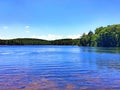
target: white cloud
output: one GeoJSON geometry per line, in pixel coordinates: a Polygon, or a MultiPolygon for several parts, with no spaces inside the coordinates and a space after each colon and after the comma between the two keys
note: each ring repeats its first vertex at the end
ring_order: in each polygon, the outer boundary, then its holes
{"type": "Polygon", "coordinates": [[[8,29],[8,26],[3,26],[3,29],[6,30],[8,29]]]}
{"type": "Polygon", "coordinates": [[[25,26],[25,29],[28,34],[30,31],[30,26],[25,26]]]}
{"type": "Polygon", "coordinates": [[[70,38],[75,39],[80,38],[81,35],[79,34],[75,34],[73,35],[69,35],[65,38],[70,38]]]}
{"type": "Polygon", "coordinates": [[[65,37],[63,36],[51,34],[47,34],[49,35],[42,35],[38,36],[34,35],[30,38],[36,38],[40,39],[51,40],[62,39],[67,38],[76,39],[80,37],[81,35],[80,34],[74,35],[69,35],[65,37]]]}
{"type": "Polygon", "coordinates": [[[25,26],[25,29],[29,29],[31,27],[29,26],[25,26]]]}
{"type": "Polygon", "coordinates": [[[59,35],[47,34],[49,35],[41,35],[39,36],[33,35],[32,38],[36,38],[41,39],[49,40],[62,39],[63,37],[59,35]]]}
{"type": "Polygon", "coordinates": [[[25,31],[28,33],[31,31],[27,30],[25,31]]]}

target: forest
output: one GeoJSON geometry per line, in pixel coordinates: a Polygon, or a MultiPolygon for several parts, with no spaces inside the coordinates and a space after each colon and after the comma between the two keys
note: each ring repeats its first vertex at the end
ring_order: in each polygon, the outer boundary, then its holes
{"type": "Polygon", "coordinates": [[[80,38],[76,39],[66,39],[50,40],[52,41],[39,39],[29,38],[20,38],[14,39],[4,40],[0,39],[0,45],[73,45],[84,46],[99,47],[120,47],[120,24],[116,24],[114,25],[109,25],[105,27],[101,27],[97,28],[96,29],[93,33],[93,31],[89,31],[87,34],[83,33],[83,34],[80,38]]]}
{"type": "Polygon", "coordinates": [[[96,28],[95,32],[89,31],[89,33],[87,34],[84,33],[81,37],[80,40],[80,46],[86,46],[101,47],[120,47],[120,24],[115,24],[117,25],[109,25],[106,27],[102,27],[96,28]]]}
{"type": "Polygon", "coordinates": [[[79,39],[66,39],[52,40],[51,41],[39,39],[29,38],[17,38],[19,39],[14,39],[4,40],[0,40],[0,45],[79,45],[79,39]]]}

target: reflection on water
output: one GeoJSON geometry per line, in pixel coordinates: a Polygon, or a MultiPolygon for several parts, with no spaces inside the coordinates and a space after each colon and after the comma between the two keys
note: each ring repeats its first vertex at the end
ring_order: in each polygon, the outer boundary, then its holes
{"type": "Polygon", "coordinates": [[[120,54],[119,56],[120,49],[118,48],[99,48],[87,47],[67,46],[1,46],[0,49],[0,90],[119,90],[120,88],[120,84],[119,86],[120,80],[120,54]]]}

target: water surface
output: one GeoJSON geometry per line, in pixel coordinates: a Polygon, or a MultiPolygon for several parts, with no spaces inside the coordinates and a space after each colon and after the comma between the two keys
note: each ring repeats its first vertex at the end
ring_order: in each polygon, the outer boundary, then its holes
{"type": "Polygon", "coordinates": [[[68,46],[0,46],[0,90],[120,90],[120,48],[98,48],[88,47],[68,46]]]}

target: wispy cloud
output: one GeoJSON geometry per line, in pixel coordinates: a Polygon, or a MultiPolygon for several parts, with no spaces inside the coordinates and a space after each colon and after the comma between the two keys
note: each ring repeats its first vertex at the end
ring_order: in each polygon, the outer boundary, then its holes
{"type": "Polygon", "coordinates": [[[7,30],[8,28],[8,26],[3,26],[3,30],[7,30]]]}
{"type": "Polygon", "coordinates": [[[30,26],[25,26],[25,30],[28,34],[30,31],[30,26]]]}
{"type": "Polygon", "coordinates": [[[50,34],[46,35],[42,35],[36,36],[38,35],[32,35],[31,39],[32,38],[36,38],[40,39],[51,40],[62,39],[67,38],[76,39],[80,37],[82,35],[78,34],[74,35],[69,35],[65,37],[60,35],[50,34]]]}
{"type": "Polygon", "coordinates": [[[74,35],[69,35],[65,38],[70,38],[75,39],[80,38],[81,35],[79,34],[72,34],[74,35]]]}
{"type": "Polygon", "coordinates": [[[27,30],[25,31],[28,33],[31,31],[27,30]]]}
{"type": "Polygon", "coordinates": [[[29,29],[31,27],[29,26],[25,26],[26,29],[29,29]]]}
{"type": "Polygon", "coordinates": [[[59,35],[49,34],[47,35],[41,35],[39,36],[33,35],[32,38],[36,38],[41,39],[49,40],[62,39],[63,37],[59,35]]]}

